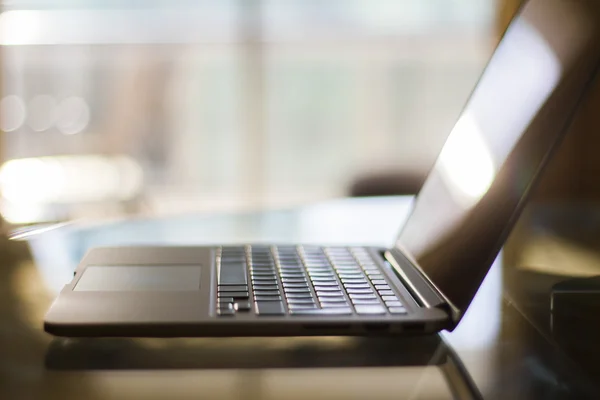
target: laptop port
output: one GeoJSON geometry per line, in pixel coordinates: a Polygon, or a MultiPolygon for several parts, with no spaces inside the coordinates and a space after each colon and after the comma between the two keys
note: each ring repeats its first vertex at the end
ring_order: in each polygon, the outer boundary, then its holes
{"type": "Polygon", "coordinates": [[[321,323],[317,324],[307,324],[303,325],[303,328],[309,330],[345,330],[350,329],[350,325],[348,324],[326,324],[321,323]]]}
{"type": "Polygon", "coordinates": [[[406,332],[423,332],[425,329],[425,324],[423,323],[414,323],[410,322],[412,323],[406,323],[402,325],[403,331],[406,332]]]}
{"type": "Polygon", "coordinates": [[[364,329],[369,332],[381,332],[388,331],[390,328],[390,324],[384,323],[367,323],[369,324],[364,324],[364,329]]]}

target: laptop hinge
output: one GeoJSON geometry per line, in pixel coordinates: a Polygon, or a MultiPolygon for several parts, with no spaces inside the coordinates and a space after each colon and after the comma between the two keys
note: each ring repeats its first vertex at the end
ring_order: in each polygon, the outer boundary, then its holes
{"type": "Polygon", "coordinates": [[[411,294],[423,307],[432,308],[439,308],[448,312],[451,316],[453,320],[458,317],[457,310],[429,281],[422,273],[399,249],[394,248],[386,251],[384,254],[385,259],[391,264],[399,277],[407,287],[411,294]]]}

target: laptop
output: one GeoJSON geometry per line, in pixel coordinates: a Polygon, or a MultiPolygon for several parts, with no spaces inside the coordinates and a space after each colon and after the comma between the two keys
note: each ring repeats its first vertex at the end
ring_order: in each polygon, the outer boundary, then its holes
{"type": "Polygon", "coordinates": [[[352,245],[259,244],[194,247],[121,247],[92,249],[83,257],[70,283],[66,284],[45,317],[45,331],[60,336],[261,336],[422,334],[454,329],[466,311],[524,205],[528,195],[555,148],[566,133],[598,71],[600,51],[600,3],[596,0],[531,0],[522,5],[498,45],[451,132],[414,203],[413,209],[392,248],[381,248],[352,245]]]}

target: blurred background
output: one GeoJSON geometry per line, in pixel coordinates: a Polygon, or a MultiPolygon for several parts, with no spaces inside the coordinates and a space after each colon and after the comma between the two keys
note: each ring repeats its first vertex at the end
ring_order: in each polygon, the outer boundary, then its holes
{"type": "Polygon", "coordinates": [[[6,223],[15,224],[118,217],[125,215],[160,215],[196,211],[224,211],[277,208],[351,194],[356,182],[377,174],[400,173],[417,181],[426,173],[454,123],[498,39],[507,0],[148,0],[88,0],[4,1],[0,21],[2,75],[0,110],[2,166],[0,170],[0,211],[6,223]]]}

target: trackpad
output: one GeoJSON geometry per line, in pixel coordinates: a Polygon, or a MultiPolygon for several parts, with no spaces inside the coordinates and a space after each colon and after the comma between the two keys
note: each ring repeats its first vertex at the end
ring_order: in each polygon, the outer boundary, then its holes
{"type": "Polygon", "coordinates": [[[125,265],[119,266],[111,265],[107,266],[95,265],[86,268],[73,290],[78,291],[197,291],[200,287],[201,266],[179,265],[155,265],[149,266],[125,265]]]}

